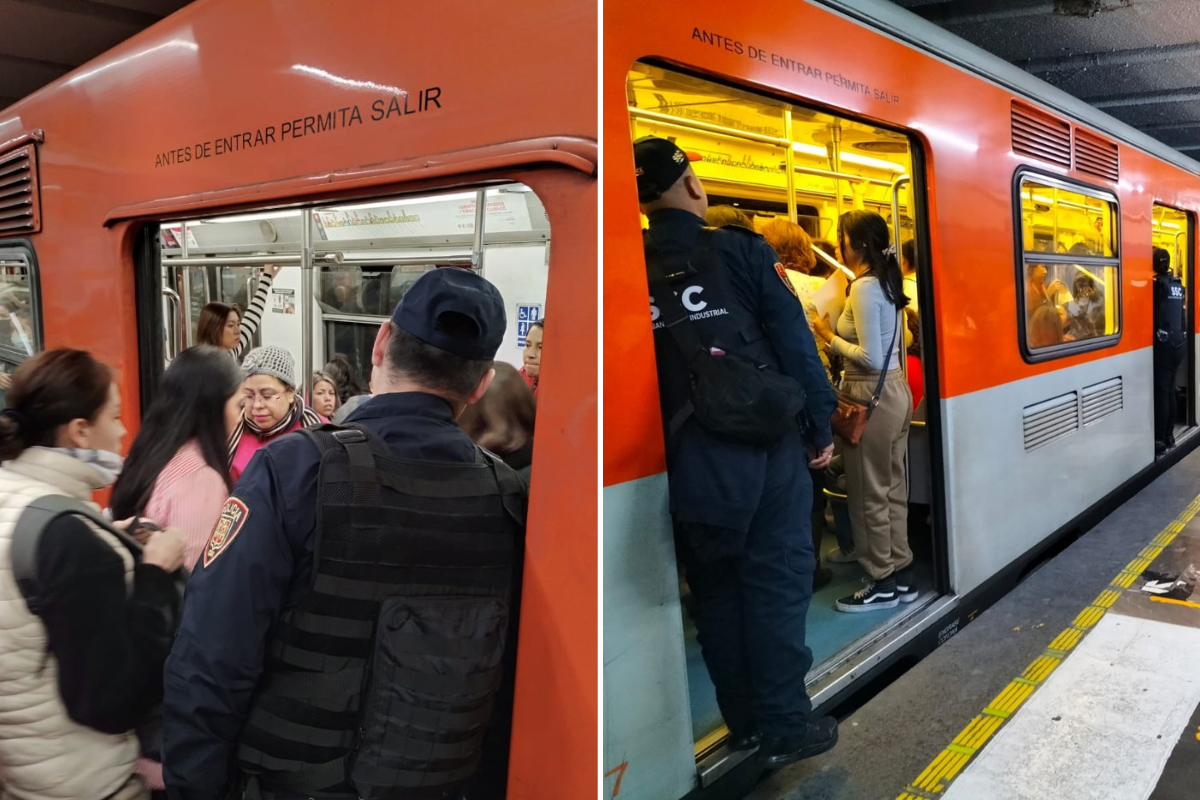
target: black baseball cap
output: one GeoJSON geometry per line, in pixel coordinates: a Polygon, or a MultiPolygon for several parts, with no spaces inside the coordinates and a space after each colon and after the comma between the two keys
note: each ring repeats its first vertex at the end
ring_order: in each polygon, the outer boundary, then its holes
{"type": "Polygon", "coordinates": [[[656,200],[675,183],[688,167],[689,162],[703,160],[699,154],[686,152],[669,140],[652,136],[646,136],[634,141],[635,172],[637,183],[639,202],[646,203],[656,200]]]}
{"type": "Polygon", "coordinates": [[[501,344],[506,330],[506,318],[503,299],[495,286],[471,270],[457,267],[441,267],[423,275],[411,285],[393,312],[392,321],[405,332],[434,347],[467,359],[478,360],[493,360],[501,344]],[[463,318],[470,321],[467,325],[460,324],[463,318]],[[451,316],[458,316],[452,323],[451,316]]]}

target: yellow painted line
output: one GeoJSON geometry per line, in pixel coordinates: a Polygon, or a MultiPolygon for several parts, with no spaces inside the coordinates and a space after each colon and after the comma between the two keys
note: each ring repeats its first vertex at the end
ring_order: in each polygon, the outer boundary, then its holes
{"type": "Polygon", "coordinates": [[[1074,647],[1082,637],[1083,631],[1073,628],[1068,628],[1061,633],[1050,643],[1049,648],[1053,650],[1061,651],[1065,653],[1074,647]]]}
{"type": "Polygon", "coordinates": [[[717,744],[721,739],[729,735],[728,727],[723,724],[706,736],[702,738],[694,744],[694,751],[697,756],[707,751],[717,744]]]}
{"type": "Polygon", "coordinates": [[[1074,627],[1084,630],[1089,629],[1094,626],[1105,613],[1107,609],[1094,606],[1090,606],[1077,616],[1073,623],[1074,627]]]}
{"type": "Polygon", "coordinates": [[[1200,608],[1200,603],[1191,602],[1174,599],[1155,596],[1151,596],[1150,599],[1153,602],[1166,603],[1180,605],[1195,608],[1200,608]]]}
{"type": "Polygon", "coordinates": [[[1124,572],[1131,572],[1140,575],[1150,564],[1150,559],[1140,558],[1133,561],[1125,568],[1124,572]]]}
{"type": "MultiPolygon", "coordinates": [[[[1179,516],[1154,537],[1139,553],[1137,557],[1123,568],[1091,605],[1082,610],[1070,626],[1052,640],[1045,653],[1039,656],[1027,667],[1022,676],[1011,681],[997,697],[956,736],[920,774],[917,779],[897,796],[897,800],[934,800],[945,791],[949,784],[1044,681],[1079,642],[1099,621],[1118,598],[1150,565],[1200,511],[1200,495],[1197,495],[1179,516]]],[[[1171,603],[1200,608],[1200,604],[1151,596],[1152,601],[1171,603]]]]}
{"type": "Polygon", "coordinates": [[[1138,576],[1132,573],[1121,573],[1117,578],[1113,580],[1112,585],[1126,590],[1138,576]]]}
{"type": "Polygon", "coordinates": [[[1037,658],[1026,670],[1023,676],[1027,679],[1036,683],[1040,683],[1061,663],[1061,659],[1057,657],[1049,655],[1042,655],[1037,658]]]}
{"type": "Polygon", "coordinates": [[[1140,557],[1153,561],[1161,552],[1163,548],[1162,546],[1158,546],[1150,545],[1143,549],[1139,554],[1140,557]]]}
{"type": "Polygon", "coordinates": [[[1170,544],[1178,534],[1175,532],[1164,531],[1157,536],[1151,541],[1151,545],[1155,546],[1164,547],[1170,544]]]}

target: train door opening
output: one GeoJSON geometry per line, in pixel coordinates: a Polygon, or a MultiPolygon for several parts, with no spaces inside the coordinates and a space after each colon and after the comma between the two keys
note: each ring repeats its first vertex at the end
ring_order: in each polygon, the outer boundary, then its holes
{"type": "MultiPolygon", "coordinates": [[[[905,316],[904,369],[913,395],[914,411],[909,443],[909,540],[914,556],[918,602],[864,614],[839,613],[834,602],[862,588],[865,573],[854,558],[849,511],[856,498],[848,495],[839,452],[831,469],[812,473],[816,500],[813,519],[821,565],[807,617],[806,639],[815,659],[807,680],[811,693],[852,671],[857,658],[917,620],[938,596],[938,559],[944,558],[945,547],[937,540],[932,486],[923,363],[934,354],[922,353],[921,316],[932,312],[919,306],[917,265],[924,260],[917,248],[920,209],[913,184],[915,144],[906,134],[840,115],[762,96],[654,64],[637,63],[628,75],[627,92],[631,138],[653,135],[671,140],[684,150],[702,157],[691,165],[709,195],[709,226],[744,225],[764,235],[775,250],[789,282],[811,317],[827,315],[835,330],[853,275],[840,261],[836,243],[839,216],[855,208],[875,211],[886,220],[903,266],[905,293],[912,299],[905,316]]],[[[677,564],[692,734],[703,781],[707,762],[728,735],[702,656],[686,574],[677,564]]],[[[825,351],[821,356],[836,387],[843,364],[825,351]]]]}
{"type": "Polygon", "coordinates": [[[1176,442],[1193,433],[1197,422],[1196,395],[1196,354],[1194,281],[1195,214],[1155,203],[1152,218],[1152,247],[1162,249],[1169,254],[1171,273],[1183,283],[1185,292],[1185,325],[1187,333],[1184,356],[1176,372],[1172,386],[1175,396],[1175,417],[1172,421],[1172,437],[1176,442]]]}
{"type": "Polygon", "coordinates": [[[413,281],[429,270],[446,267],[474,269],[496,285],[507,302],[508,328],[497,359],[520,370],[527,334],[543,318],[548,277],[550,234],[548,216],[538,196],[525,185],[508,183],[467,191],[432,193],[361,202],[311,206],[164,223],[159,227],[165,359],[200,341],[198,327],[206,304],[220,301],[256,323],[243,353],[258,344],[282,346],[292,352],[305,400],[310,400],[312,374],[336,359],[350,376],[349,394],[369,393],[372,348],[377,332],[413,281]]]}

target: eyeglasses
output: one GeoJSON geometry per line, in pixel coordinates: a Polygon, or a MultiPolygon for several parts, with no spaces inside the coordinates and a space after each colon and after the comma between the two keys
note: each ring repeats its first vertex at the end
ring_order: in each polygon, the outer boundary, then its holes
{"type": "Polygon", "coordinates": [[[279,394],[272,392],[255,392],[251,390],[243,391],[243,402],[248,405],[252,404],[257,400],[261,400],[265,403],[274,403],[282,399],[287,400],[288,394],[279,394]]]}

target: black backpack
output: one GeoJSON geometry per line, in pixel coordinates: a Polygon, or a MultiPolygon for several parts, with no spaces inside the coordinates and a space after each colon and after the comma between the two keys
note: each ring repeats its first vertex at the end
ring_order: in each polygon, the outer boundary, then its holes
{"type": "MultiPolygon", "coordinates": [[[[708,431],[719,438],[738,443],[761,446],[773,445],[790,432],[800,430],[806,395],[799,382],[772,369],[767,365],[703,343],[680,299],[670,287],[670,280],[683,272],[669,273],[651,234],[647,230],[645,240],[649,287],[661,312],[661,322],[678,348],[690,377],[686,403],[666,422],[668,438],[673,437],[692,415],[708,431]]],[[[701,231],[688,262],[717,258],[715,269],[726,269],[706,243],[710,230],[701,231]]]]}

